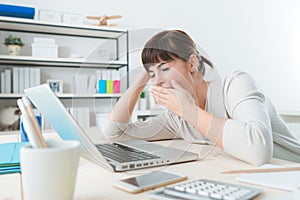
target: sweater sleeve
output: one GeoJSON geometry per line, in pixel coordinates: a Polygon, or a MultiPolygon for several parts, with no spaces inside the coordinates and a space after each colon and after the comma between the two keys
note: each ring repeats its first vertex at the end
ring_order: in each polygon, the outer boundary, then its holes
{"type": "Polygon", "coordinates": [[[229,117],[224,126],[223,133],[223,146],[225,151],[238,158],[254,165],[261,165],[267,163],[271,159],[273,150],[272,133],[270,120],[263,93],[259,91],[253,79],[246,73],[238,71],[225,78],[224,83],[224,101],[227,113],[229,117]]]}
{"type": "Polygon", "coordinates": [[[165,112],[156,117],[151,118],[148,120],[142,122],[138,121],[133,123],[124,123],[114,122],[106,119],[106,122],[102,128],[102,131],[105,136],[106,137],[111,140],[126,140],[133,139],[154,140],[167,139],[178,138],[179,136],[174,128],[171,124],[170,121],[169,113],[165,112]]]}

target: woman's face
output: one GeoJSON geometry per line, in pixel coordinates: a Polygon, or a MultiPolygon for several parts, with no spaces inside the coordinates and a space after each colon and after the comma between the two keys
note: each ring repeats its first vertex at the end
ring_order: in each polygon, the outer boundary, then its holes
{"type": "Polygon", "coordinates": [[[159,63],[153,65],[149,67],[148,72],[154,85],[166,88],[173,88],[171,84],[171,80],[175,80],[178,83],[184,88],[189,91],[192,92],[192,86],[191,88],[192,78],[191,73],[189,69],[188,62],[185,62],[179,59],[175,59],[171,61],[163,61],[159,63]]]}

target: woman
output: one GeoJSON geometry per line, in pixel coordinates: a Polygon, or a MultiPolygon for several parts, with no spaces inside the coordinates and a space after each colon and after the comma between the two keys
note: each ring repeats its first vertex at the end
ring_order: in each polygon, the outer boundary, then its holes
{"type": "Polygon", "coordinates": [[[117,139],[132,137],[148,139],[156,139],[178,137],[191,142],[198,139],[207,139],[211,142],[235,157],[255,165],[261,165],[269,162],[272,156],[293,161],[300,162],[300,143],[290,132],[283,121],[279,116],[271,103],[259,89],[253,79],[245,72],[237,71],[221,79],[210,81],[204,80],[205,67],[213,68],[212,63],[199,53],[194,42],[185,32],[178,30],[162,31],[152,37],[146,44],[142,52],[142,61],[145,69],[127,90],[114,107],[103,130],[108,138],[117,139]],[[155,85],[149,89],[156,102],[169,110],[151,120],[143,122],[130,123],[130,117],[143,89],[150,80],[155,85]]]}

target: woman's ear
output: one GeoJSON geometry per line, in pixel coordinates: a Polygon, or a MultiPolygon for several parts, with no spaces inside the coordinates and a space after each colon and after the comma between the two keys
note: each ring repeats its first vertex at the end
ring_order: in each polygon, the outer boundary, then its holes
{"type": "Polygon", "coordinates": [[[189,62],[189,66],[190,72],[193,72],[198,71],[198,66],[199,64],[197,56],[194,54],[192,54],[189,59],[188,64],[189,62]]]}

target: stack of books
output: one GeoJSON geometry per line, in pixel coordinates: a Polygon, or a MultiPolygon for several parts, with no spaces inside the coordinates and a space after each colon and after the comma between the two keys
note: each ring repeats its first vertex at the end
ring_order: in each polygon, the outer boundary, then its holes
{"type": "Polygon", "coordinates": [[[14,142],[12,143],[6,143],[0,144],[0,174],[19,173],[21,172],[20,161],[20,148],[25,145],[29,143],[25,142],[14,142]]]}
{"type": "Polygon", "coordinates": [[[0,93],[5,94],[15,93],[13,94],[23,93],[24,89],[25,89],[40,85],[41,81],[41,72],[40,68],[34,67],[33,68],[27,67],[13,67],[13,69],[5,69],[5,70],[1,72],[0,93]]]}

